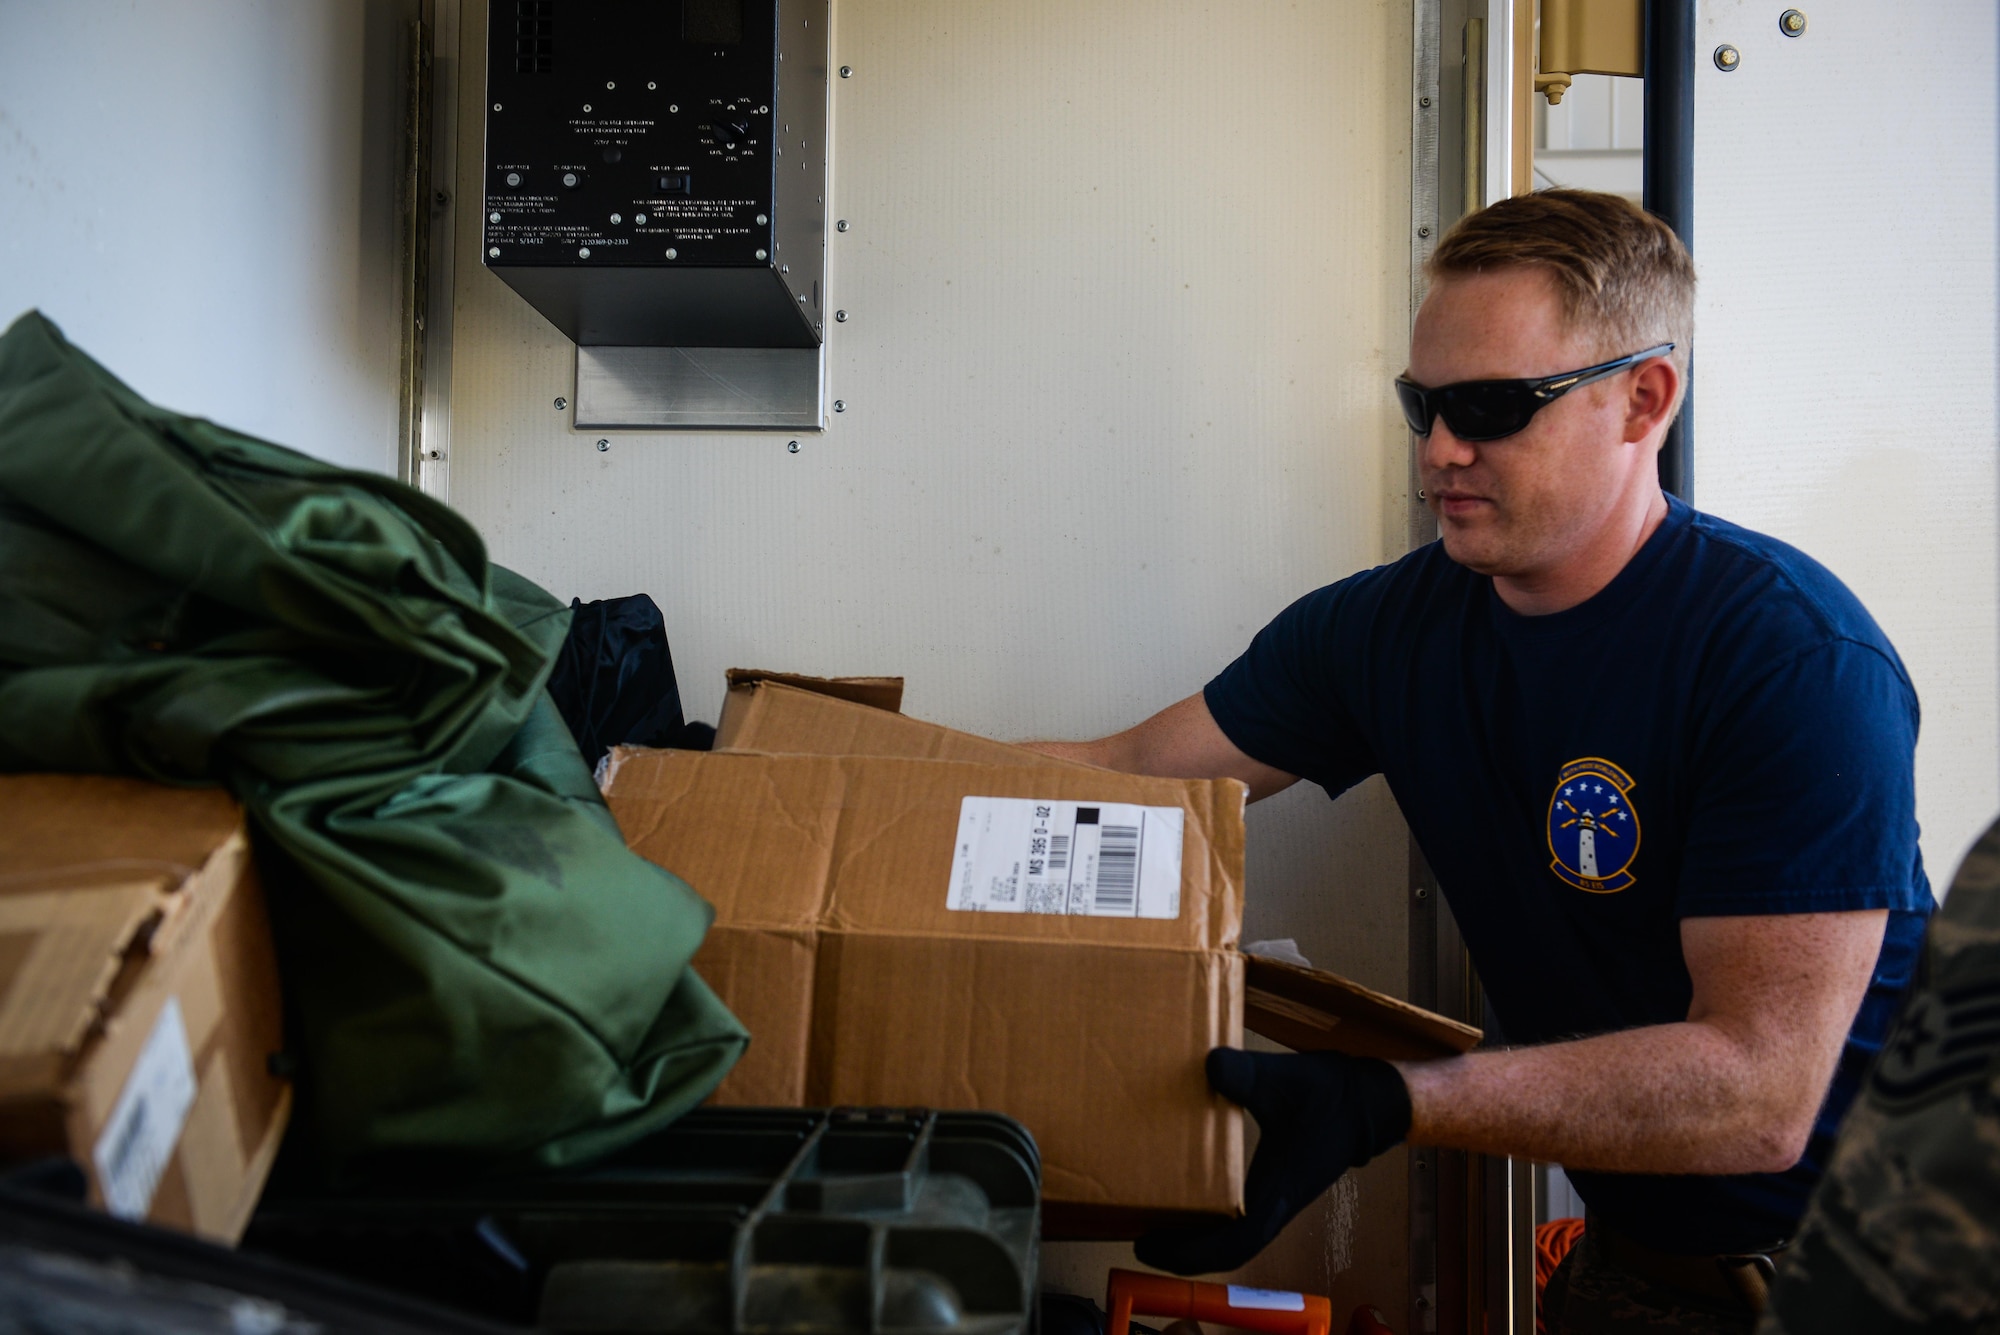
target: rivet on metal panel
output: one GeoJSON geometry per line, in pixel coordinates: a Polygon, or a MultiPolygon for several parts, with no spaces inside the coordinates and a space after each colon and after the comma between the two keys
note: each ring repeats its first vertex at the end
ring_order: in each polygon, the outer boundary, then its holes
{"type": "Polygon", "coordinates": [[[605,438],[599,438],[596,442],[596,449],[600,452],[608,452],[610,445],[610,441],[605,438]]]}
{"type": "Polygon", "coordinates": [[[500,112],[502,109],[502,104],[495,102],[492,107],[493,112],[500,112]]]}
{"type": "Polygon", "coordinates": [[[607,90],[615,90],[615,82],[607,81],[606,86],[605,84],[607,90]]]}
{"type": "MultiPolygon", "coordinates": [[[[434,193],[433,200],[434,204],[440,207],[446,206],[449,203],[450,197],[446,191],[440,190],[434,193]]],[[[518,184],[518,177],[513,181],[509,184],[518,184]]]]}
{"type": "Polygon", "coordinates": [[[489,212],[489,222],[496,224],[501,221],[502,215],[497,211],[489,212]]]}
{"type": "Polygon", "coordinates": [[[585,113],[591,113],[593,108],[591,104],[582,104],[582,111],[585,113]]]}
{"type": "Polygon", "coordinates": [[[1781,14],[1779,22],[1781,32],[1790,37],[1799,37],[1807,29],[1807,17],[1798,9],[1787,9],[1781,14]]]}
{"type": "Polygon", "coordinates": [[[1428,238],[1431,233],[1431,228],[1428,226],[1423,226],[1418,229],[1419,237],[1428,238]]]}
{"type": "Polygon", "coordinates": [[[849,231],[850,225],[848,220],[842,219],[837,221],[836,226],[836,230],[843,233],[849,231]]]}
{"type": "Polygon", "coordinates": [[[761,260],[765,260],[769,258],[769,253],[766,249],[760,248],[754,252],[754,258],[761,260]]]}
{"type": "MultiPolygon", "coordinates": [[[[851,78],[853,73],[852,67],[844,65],[839,70],[840,77],[844,79],[851,78]]],[[[496,104],[496,110],[499,110],[496,104]]]]}
{"type": "Polygon", "coordinates": [[[846,409],[845,401],[836,399],[833,404],[833,410],[837,413],[844,413],[846,409]]]}
{"type": "Polygon", "coordinates": [[[792,440],[787,444],[788,452],[795,454],[800,452],[800,442],[797,440],[792,440]]]}
{"type": "Polygon", "coordinates": [[[654,81],[649,81],[647,85],[648,90],[652,91],[657,89],[657,83],[654,81]]]}
{"type": "Polygon", "coordinates": [[[677,258],[677,249],[669,247],[664,251],[665,258],[672,260],[677,258]]]}
{"type": "Polygon", "coordinates": [[[1427,499],[1427,492],[1423,489],[1419,489],[1417,492],[1417,498],[1422,501],[1427,499]]]}
{"type": "Polygon", "coordinates": [[[1740,66],[1740,52],[1733,45],[1723,44],[1716,48],[1713,54],[1713,62],[1718,69],[1727,72],[1732,72],[1740,66]]]}
{"type": "Polygon", "coordinates": [[[1429,108],[1432,104],[1432,99],[1428,96],[1424,96],[1419,98],[1419,106],[1423,108],[1429,108]]]}
{"type": "Polygon", "coordinates": [[[498,258],[501,252],[497,246],[489,247],[488,254],[489,258],[498,258]]]}
{"type": "Polygon", "coordinates": [[[1429,892],[1427,888],[1419,886],[1414,889],[1414,894],[1417,899],[1422,900],[1427,899],[1429,892]]]}
{"type": "Polygon", "coordinates": [[[845,322],[848,318],[847,312],[843,309],[835,311],[835,320],[838,322],[845,322]]]}
{"type": "Polygon", "coordinates": [[[553,407],[558,411],[564,410],[567,406],[568,400],[563,396],[556,396],[553,401],[553,407]]]}
{"type": "Polygon", "coordinates": [[[768,215],[760,213],[756,217],[756,223],[761,226],[767,224],[769,220],[768,215]]]}

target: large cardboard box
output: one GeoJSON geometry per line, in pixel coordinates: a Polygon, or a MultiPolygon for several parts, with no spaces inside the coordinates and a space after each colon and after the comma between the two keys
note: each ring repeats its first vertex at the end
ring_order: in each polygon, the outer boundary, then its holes
{"type": "MultiPolygon", "coordinates": [[[[1091,770],[1024,748],[901,715],[901,678],[826,679],[745,669],[731,669],[717,746],[782,753],[924,757],[1023,766],[1091,770]]],[[[1419,1060],[1467,1052],[1483,1038],[1480,1030],[1324,971],[1250,956],[1246,961],[1244,1028],[1296,1050],[1333,1050],[1388,1059],[1419,1060]]]]}
{"type": "Polygon", "coordinates": [[[634,850],[680,875],[716,906],[716,921],[694,964],[754,1035],[748,1053],[715,1096],[719,1103],[923,1105],[994,1110],[1019,1118],[1038,1139],[1050,1212],[1078,1231],[1121,1231],[1142,1213],[1239,1210],[1243,1159],[1242,1111],[1207,1090],[1202,1061],[1211,1046],[1242,1042],[1243,957],[1235,950],[1242,908],[1244,786],[1233,780],[1189,781],[1134,777],[1097,769],[886,757],[616,750],[607,764],[606,795],[634,850]]]}
{"type": "Polygon", "coordinates": [[[282,1035],[277,976],[268,923],[238,805],[220,791],[176,789],[108,776],[0,775],[0,1154],[11,1160],[66,1154],[86,1170],[93,1201],[114,1213],[233,1243],[247,1222],[286,1126],[291,1092],[268,1068],[282,1035]]]}

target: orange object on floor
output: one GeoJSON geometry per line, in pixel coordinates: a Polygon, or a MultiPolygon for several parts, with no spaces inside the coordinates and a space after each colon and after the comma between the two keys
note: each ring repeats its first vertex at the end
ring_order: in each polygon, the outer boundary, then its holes
{"type": "Polygon", "coordinates": [[[1538,1226],[1535,1233],[1536,1335],[1547,1335],[1547,1329],[1542,1315],[1544,1291],[1550,1278],[1583,1233],[1586,1222],[1580,1218],[1563,1218],[1549,1221],[1538,1226]]]}
{"type": "Polygon", "coordinates": [[[1134,1315],[1152,1315],[1194,1319],[1278,1335],[1331,1335],[1331,1301],[1322,1296],[1189,1280],[1112,1268],[1109,1276],[1107,1334],[1128,1332],[1134,1315]]]}

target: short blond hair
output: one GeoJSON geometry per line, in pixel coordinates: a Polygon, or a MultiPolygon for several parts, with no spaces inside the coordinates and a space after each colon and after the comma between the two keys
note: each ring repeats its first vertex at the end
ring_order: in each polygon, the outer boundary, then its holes
{"type": "Polygon", "coordinates": [[[1424,268],[1431,279],[1513,268],[1536,268],[1548,274],[1557,288],[1566,327],[1590,332],[1597,351],[1607,360],[1663,343],[1675,343],[1673,360],[1685,373],[1692,342],[1696,273],[1688,250],[1665,223],[1619,195],[1571,189],[1550,189],[1503,199],[1460,220],[1440,241],[1424,268]]]}

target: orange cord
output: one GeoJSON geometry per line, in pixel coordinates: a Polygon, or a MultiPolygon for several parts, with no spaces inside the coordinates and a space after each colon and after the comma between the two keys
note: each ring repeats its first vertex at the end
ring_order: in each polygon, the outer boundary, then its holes
{"type": "Polygon", "coordinates": [[[1537,1335],[1547,1335],[1547,1328],[1542,1315],[1544,1291],[1550,1278],[1583,1233],[1586,1222],[1580,1218],[1564,1218],[1549,1221],[1538,1226],[1535,1232],[1534,1252],[1535,1256],[1536,1328],[1537,1335]]]}

